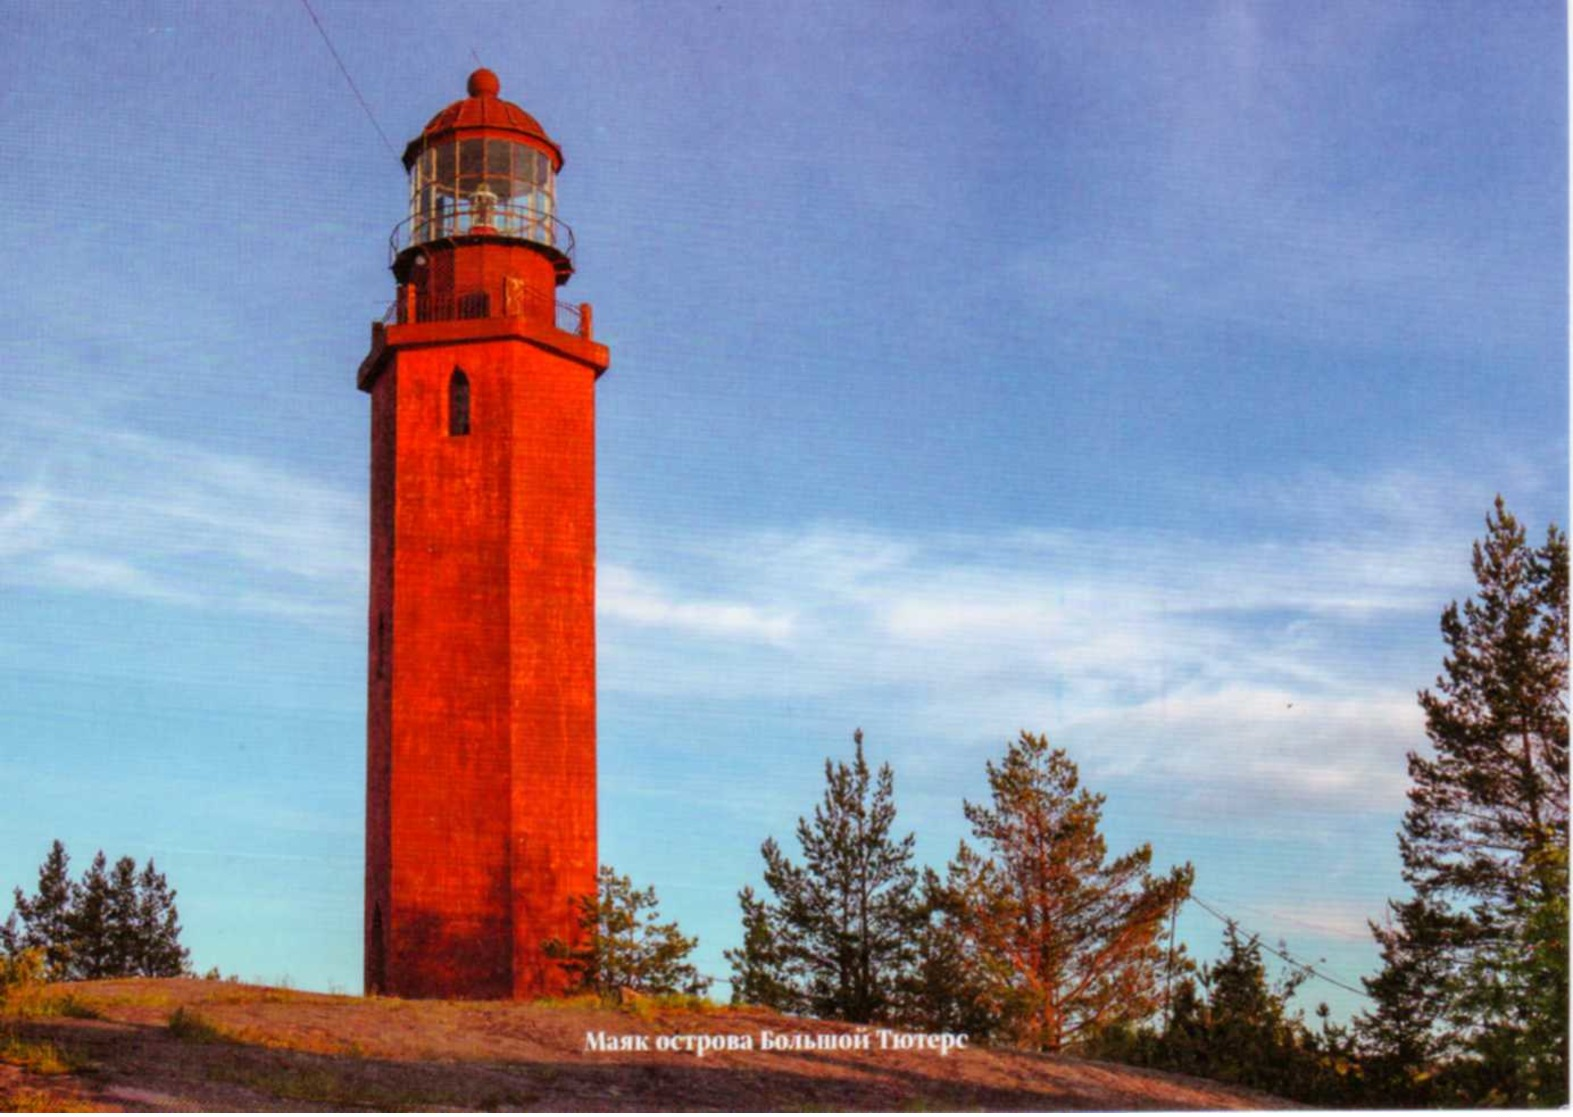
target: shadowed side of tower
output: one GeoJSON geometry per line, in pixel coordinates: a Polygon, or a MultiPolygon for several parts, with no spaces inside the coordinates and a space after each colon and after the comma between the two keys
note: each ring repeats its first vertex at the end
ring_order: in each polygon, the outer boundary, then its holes
{"type": "Polygon", "coordinates": [[[545,941],[577,939],[576,900],[595,892],[594,383],[608,365],[607,349],[590,339],[589,309],[560,306],[555,289],[572,275],[572,235],[555,217],[555,182],[562,154],[531,116],[499,98],[496,77],[483,69],[470,77],[469,97],[440,112],[404,153],[411,180],[411,215],[394,234],[392,251],[399,296],[360,369],[358,385],[372,396],[365,990],[410,997],[521,998],[561,991],[564,974],[543,955],[545,941]]]}

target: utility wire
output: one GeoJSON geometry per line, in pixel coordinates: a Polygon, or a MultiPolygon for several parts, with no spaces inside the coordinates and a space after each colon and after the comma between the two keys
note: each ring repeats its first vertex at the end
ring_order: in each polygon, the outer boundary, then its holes
{"type": "Polygon", "coordinates": [[[357,86],[323,25],[308,0],[300,1],[313,22],[354,95],[390,154],[399,159],[399,154],[378,122],[368,103],[357,86]]]}
{"type": "MultiPolygon", "coordinates": [[[[1252,936],[1266,951],[1283,960],[1303,972],[1344,990],[1369,999],[1371,995],[1366,991],[1354,987],[1340,980],[1327,975],[1317,970],[1312,966],[1297,959],[1285,952],[1266,945],[1259,933],[1251,932],[1252,936]]],[[[1227,925],[1250,931],[1239,922],[1221,913],[1193,893],[1189,898],[1204,910],[1227,925]]]]}

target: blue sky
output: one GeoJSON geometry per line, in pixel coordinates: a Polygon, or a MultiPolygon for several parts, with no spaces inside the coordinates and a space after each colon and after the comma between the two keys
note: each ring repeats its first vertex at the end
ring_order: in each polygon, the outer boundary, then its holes
{"type": "MultiPolygon", "coordinates": [[[[960,800],[984,795],[983,765],[1023,728],[1049,733],[1103,793],[1112,846],[1152,841],[1159,865],[1194,861],[1199,895],[1348,982],[1375,969],[1366,922],[1401,891],[1394,837],[1404,804],[1404,753],[1425,741],[1414,696],[1440,669],[1439,611],[1470,590],[1468,550],[1497,491],[1537,530],[1568,519],[1567,36],[1561,4],[534,4],[313,3],[395,147],[462,91],[476,53],[566,150],[558,207],[580,245],[570,298],[590,301],[615,363],[598,388],[601,856],[659,891],[717,976],[738,936],[735,890],[758,876],[763,838],[786,838],[861,725],[872,758],[895,766],[901,822],[937,866],[965,833],[960,800]]],[[[385,238],[404,213],[404,180],[298,2],[11,6],[0,54],[0,116],[7,127],[0,517],[0,884],[29,884],[49,842],[156,858],[176,886],[196,965],[312,988],[359,988],[368,404],[352,377],[391,290],[385,238]]],[[[1180,922],[1194,954],[1212,957],[1221,928],[1194,908],[1180,922]]],[[[1305,992],[1347,1014],[1356,1000],[1315,982],[1305,992]]]]}

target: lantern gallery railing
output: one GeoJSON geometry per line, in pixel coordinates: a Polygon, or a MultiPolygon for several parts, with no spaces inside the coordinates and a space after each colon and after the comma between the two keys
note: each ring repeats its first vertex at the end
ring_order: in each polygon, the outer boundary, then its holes
{"type": "Polygon", "coordinates": [[[397,226],[390,237],[390,261],[408,248],[429,242],[470,235],[491,235],[525,240],[548,247],[571,260],[575,243],[571,229],[552,215],[528,206],[487,201],[483,198],[456,209],[441,209],[412,216],[397,226]]]}

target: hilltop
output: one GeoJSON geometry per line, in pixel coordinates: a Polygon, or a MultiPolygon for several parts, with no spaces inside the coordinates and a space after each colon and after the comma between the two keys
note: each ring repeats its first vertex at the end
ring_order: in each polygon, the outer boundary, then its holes
{"type": "Polygon", "coordinates": [[[708,1109],[1011,1110],[1262,1109],[1290,1107],[1264,1095],[1179,1076],[1065,1057],[976,1048],[953,1052],[880,1050],[875,1036],[866,1050],[760,1050],[764,1034],[833,1037],[815,1042],[851,1047],[861,1043],[853,1026],[798,1019],[763,1010],[636,1002],[617,1010],[583,1002],[499,1003],[370,999],[192,979],[74,982],[36,990],[0,1017],[0,1109],[186,1110],[479,1109],[585,1110],[708,1109]],[[661,1051],[684,1035],[753,1050],[661,1051]],[[647,1051],[593,1050],[586,1047],[648,1047],[647,1051]]]}

